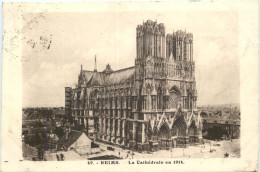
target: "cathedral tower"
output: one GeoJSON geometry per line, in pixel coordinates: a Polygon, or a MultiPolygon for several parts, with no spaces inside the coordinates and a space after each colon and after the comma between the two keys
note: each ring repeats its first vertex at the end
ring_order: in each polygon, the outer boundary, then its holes
{"type": "Polygon", "coordinates": [[[154,22],[150,20],[147,20],[147,21],[142,24],[144,25],[138,25],[136,29],[136,36],[137,54],[137,58],[146,58],[149,56],[160,57],[164,58],[165,56],[165,29],[164,24],[160,23],[161,24],[157,24],[157,22],[154,22]]]}
{"type": "Polygon", "coordinates": [[[179,30],[177,32],[173,32],[173,34],[167,34],[166,39],[166,57],[169,58],[173,58],[173,60],[174,60],[183,61],[181,60],[189,61],[193,61],[193,36],[191,33],[187,33],[186,32],[179,30]],[[172,55],[172,57],[170,56],[172,55]]]}

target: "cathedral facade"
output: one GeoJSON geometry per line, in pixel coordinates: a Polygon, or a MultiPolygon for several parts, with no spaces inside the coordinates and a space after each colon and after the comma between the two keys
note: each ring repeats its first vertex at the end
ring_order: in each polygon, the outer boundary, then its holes
{"type": "Polygon", "coordinates": [[[78,84],[75,88],[69,87],[65,87],[65,107],[66,113],[71,119],[73,125],[80,125],[89,137],[100,141],[110,143],[140,151],[153,151],[175,147],[185,147],[191,144],[198,144],[202,139],[202,122],[196,106],[197,98],[197,94],[195,76],[195,64],[193,56],[193,35],[184,31],[178,31],[171,34],[165,34],[165,25],[149,20],[136,27],[136,51],[135,66],[119,70],[114,71],[108,63],[105,70],[98,72],[95,65],[94,71],[89,71],[81,69],[78,78],[78,84]]]}

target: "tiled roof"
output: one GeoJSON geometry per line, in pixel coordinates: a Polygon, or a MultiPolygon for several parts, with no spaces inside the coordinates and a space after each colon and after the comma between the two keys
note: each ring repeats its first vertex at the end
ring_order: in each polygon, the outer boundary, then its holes
{"type": "Polygon", "coordinates": [[[22,144],[23,156],[25,160],[32,160],[34,158],[38,157],[38,150],[35,148],[28,145],[23,142],[22,144]]]}
{"type": "Polygon", "coordinates": [[[67,138],[66,134],[59,139],[57,143],[57,147],[59,151],[62,147],[64,147],[67,149],[70,146],[75,142],[78,140],[78,139],[83,133],[79,131],[72,130],[72,131],[68,133],[68,137],[67,138]]]}

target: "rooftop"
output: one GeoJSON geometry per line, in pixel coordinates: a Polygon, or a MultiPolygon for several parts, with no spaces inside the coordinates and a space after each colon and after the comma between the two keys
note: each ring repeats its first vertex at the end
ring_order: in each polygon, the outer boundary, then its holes
{"type": "Polygon", "coordinates": [[[108,64],[106,68],[103,72],[90,71],[84,70],[81,71],[79,77],[79,83],[88,86],[100,86],[106,84],[110,85],[123,83],[131,81],[131,80],[134,76],[135,70],[135,66],[113,71],[110,65],[108,64]]]}

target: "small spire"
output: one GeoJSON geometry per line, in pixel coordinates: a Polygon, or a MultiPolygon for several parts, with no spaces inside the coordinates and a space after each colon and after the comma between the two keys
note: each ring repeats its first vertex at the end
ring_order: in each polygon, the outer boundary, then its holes
{"type": "Polygon", "coordinates": [[[96,54],[95,57],[95,63],[94,72],[98,72],[97,71],[96,58],[96,54]]]}
{"type": "Polygon", "coordinates": [[[82,63],[81,65],[81,72],[83,70],[82,63]]]}

